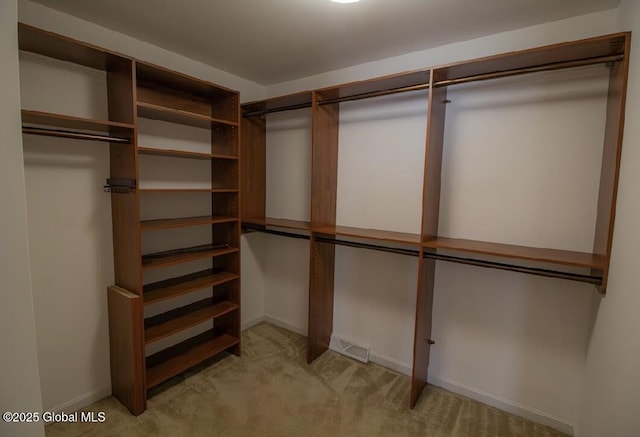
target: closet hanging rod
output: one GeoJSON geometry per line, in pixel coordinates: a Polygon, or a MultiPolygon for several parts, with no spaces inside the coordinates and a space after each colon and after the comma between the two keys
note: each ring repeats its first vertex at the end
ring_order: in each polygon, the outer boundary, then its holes
{"type": "Polygon", "coordinates": [[[245,118],[264,115],[272,113],[280,112],[298,109],[311,108],[311,102],[307,102],[309,103],[304,103],[296,104],[269,109],[259,110],[247,112],[242,114],[243,118],[245,118]]]}
{"type": "Polygon", "coordinates": [[[428,82],[424,84],[421,84],[409,86],[394,88],[386,90],[375,91],[351,95],[352,96],[347,96],[329,99],[318,101],[318,105],[323,105],[363,99],[399,93],[427,89],[431,86],[428,82]]]}
{"type": "Polygon", "coordinates": [[[419,256],[419,250],[409,249],[397,248],[365,243],[335,239],[323,237],[317,237],[317,235],[314,239],[315,241],[339,245],[350,247],[361,248],[380,251],[403,255],[412,256],[419,256]]]}
{"type": "Polygon", "coordinates": [[[558,271],[554,270],[514,265],[503,263],[455,256],[439,254],[428,252],[424,252],[422,257],[439,260],[489,268],[512,271],[540,276],[551,277],[589,283],[596,285],[602,285],[602,277],[598,276],[558,271]]]}
{"type": "Polygon", "coordinates": [[[434,82],[434,87],[439,87],[477,81],[487,80],[530,73],[557,70],[606,63],[614,63],[624,60],[624,55],[611,55],[609,56],[594,57],[580,60],[559,62],[541,65],[534,67],[527,67],[469,76],[453,79],[447,79],[434,82]]]}
{"type": "Polygon", "coordinates": [[[22,131],[23,133],[28,134],[46,136],[50,136],[68,138],[86,140],[101,141],[130,144],[131,140],[127,138],[115,137],[104,135],[85,133],[66,130],[23,126],[22,131]]]}
{"type": "Polygon", "coordinates": [[[280,231],[266,228],[262,226],[258,225],[248,224],[243,223],[242,226],[243,228],[248,230],[270,234],[288,237],[293,238],[309,240],[311,236],[307,235],[299,234],[283,231],[280,231]]]}

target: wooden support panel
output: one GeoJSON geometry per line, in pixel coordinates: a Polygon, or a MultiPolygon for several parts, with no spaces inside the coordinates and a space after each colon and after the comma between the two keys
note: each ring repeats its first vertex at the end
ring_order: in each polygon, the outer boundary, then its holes
{"type": "Polygon", "coordinates": [[[429,359],[432,342],[431,337],[435,266],[435,260],[429,259],[424,259],[421,257],[419,261],[418,286],[418,290],[416,304],[416,313],[414,338],[413,368],[412,372],[410,402],[410,408],[414,407],[423,390],[427,383],[429,359]]]}
{"type": "Polygon", "coordinates": [[[241,123],[242,132],[241,139],[241,152],[244,159],[241,160],[241,172],[242,212],[243,218],[254,217],[265,217],[266,191],[266,122],[264,117],[252,117],[243,119],[241,123]]]}
{"type": "Polygon", "coordinates": [[[335,245],[328,243],[316,242],[312,236],[310,243],[310,249],[311,253],[310,266],[308,341],[307,362],[310,363],[328,349],[331,337],[333,324],[334,280],[335,245]]]}
{"type": "Polygon", "coordinates": [[[144,350],[144,343],[142,327],[142,299],[137,295],[117,286],[110,286],[108,292],[110,355],[112,393],[131,413],[137,416],[146,409],[146,396],[144,384],[145,377],[144,350]]]}

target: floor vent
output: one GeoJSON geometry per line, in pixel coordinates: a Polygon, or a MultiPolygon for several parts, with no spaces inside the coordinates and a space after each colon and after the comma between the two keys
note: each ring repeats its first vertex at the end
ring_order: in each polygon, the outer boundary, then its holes
{"type": "Polygon", "coordinates": [[[360,361],[367,364],[369,360],[370,348],[364,346],[358,345],[348,340],[333,336],[332,335],[331,341],[330,348],[335,351],[341,354],[354,359],[360,361]]]}

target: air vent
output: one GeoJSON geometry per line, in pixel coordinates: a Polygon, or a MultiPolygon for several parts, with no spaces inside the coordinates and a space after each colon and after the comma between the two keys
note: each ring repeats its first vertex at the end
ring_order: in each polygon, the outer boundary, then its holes
{"type": "Polygon", "coordinates": [[[354,342],[338,337],[332,336],[330,345],[330,349],[335,351],[341,354],[354,359],[360,361],[367,364],[369,360],[370,348],[366,346],[362,346],[354,343],[354,342]]]}

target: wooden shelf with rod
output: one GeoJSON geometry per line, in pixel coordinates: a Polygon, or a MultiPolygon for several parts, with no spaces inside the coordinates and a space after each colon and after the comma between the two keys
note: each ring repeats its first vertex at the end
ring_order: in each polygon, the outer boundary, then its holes
{"type": "Polygon", "coordinates": [[[460,253],[464,253],[479,254],[504,258],[515,260],[525,260],[553,264],[594,269],[603,269],[604,265],[603,257],[592,253],[588,253],[554,249],[542,248],[503,244],[471,240],[439,237],[422,243],[424,247],[430,249],[443,250],[460,253]]]}
{"type": "Polygon", "coordinates": [[[418,247],[420,244],[420,236],[416,234],[382,230],[372,229],[341,226],[325,226],[312,229],[315,234],[325,234],[335,236],[342,236],[374,241],[406,245],[418,247]]]}
{"type": "Polygon", "coordinates": [[[144,305],[146,306],[194,292],[209,287],[215,287],[240,278],[238,274],[222,270],[207,269],[186,275],[148,284],[144,286],[144,305]]]}
{"type": "Polygon", "coordinates": [[[108,121],[23,109],[22,117],[25,133],[110,142],[110,179],[128,181],[140,188],[139,155],[154,155],[172,159],[210,160],[210,181],[203,185],[211,188],[146,188],[123,191],[111,190],[115,284],[108,289],[112,383],[113,394],[136,416],[146,409],[147,390],[184,370],[223,351],[240,354],[240,163],[239,130],[240,114],[239,95],[236,91],[59,35],[19,23],[18,32],[20,50],[106,72],[108,121]],[[172,150],[138,146],[138,134],[150,124],[140,122],[141,118],[153,119],[209,131],[209,150],[198,150],[172,150]],[[143,231],[146,238],[161,238],[163,233],[178,233],[175,229],[208,225],[211,229],[209,240],[192,254],[178,249],[159,257],[143,256],[143,231]],[[141,220],[141,196],[151,193],[208,193],[206,204],[197,206],[193,211],[208,211],[195,216],[175,210],[152,220],[141,220]],[[195,324],[214,319],[214,329],[145,358],[144,343],[153,341],[184,331],[195,324]],[[169,270],[160,272],[164,280],[152,282],[148,271],[184,264],[182,276],[165,278],[169,270]],[[210,287],[213,298],[181,306],[180,297],[210,287]],[[159,303],[175,307],[145,321],[143,308],[159,303]],[[204,270],[188,272],[194,260],[204,260],[210,266],[204,270]]]}
{"type": "Polygon", "coordinates": [[[310,222],[306,221],[285,219],[266,217],[253,217],[251,218],[243,218],[242,223],[244,224],[253,225],[267,227],[279,228],[303,231],[310,231],[310,222]]]}
{"type": "Polygon", "coordinates": [[[174,346],[159,352],[146,358],[147,367],[146,372],[146,386],[147,390],[156,386],[194,366],[225,351],[230,350],[238,345],[240,341],[238,338],[228,334],[220,334],[214,329],[187,340],[174,346]]]}

